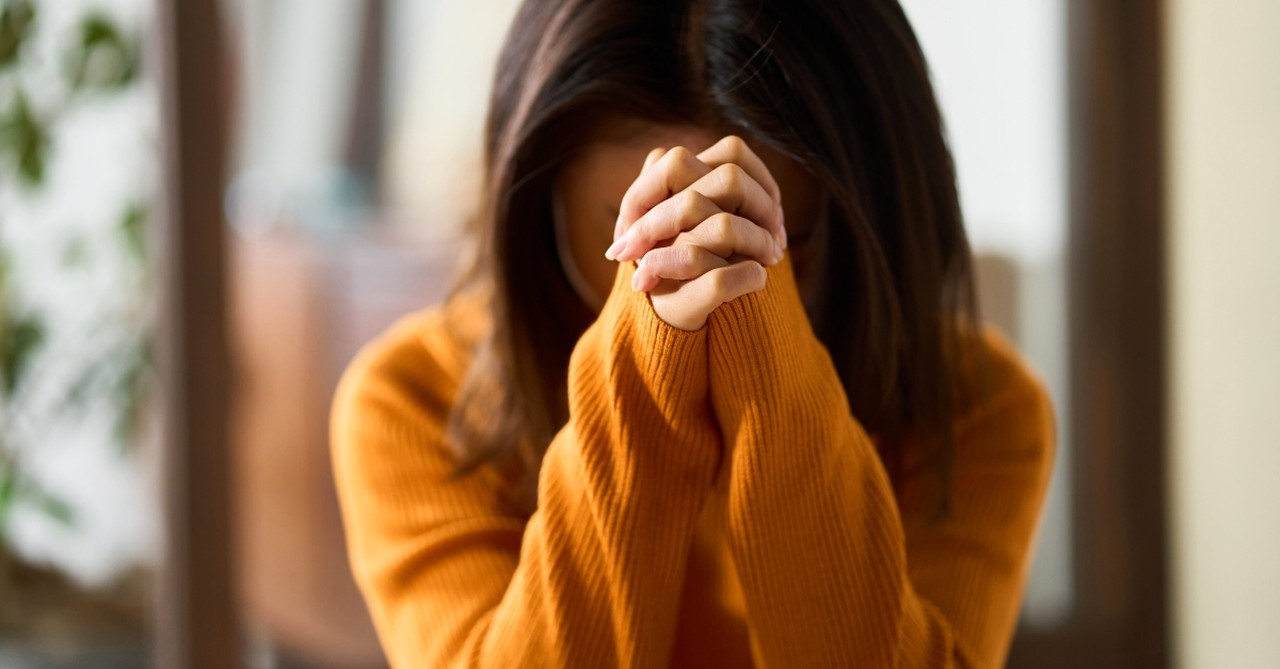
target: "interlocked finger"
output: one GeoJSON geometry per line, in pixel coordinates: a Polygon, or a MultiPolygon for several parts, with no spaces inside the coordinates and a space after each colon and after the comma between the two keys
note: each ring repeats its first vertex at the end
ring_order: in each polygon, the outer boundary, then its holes
{"type": "Polygon", "coordinates": [[[673,195],[682,191],[711,172],[712,168],[703,163],[688,148],[677,146],[668,150],[654,149],[646,159],[646,166],[624,195],[619,206],[619,214],[615,227],[615,240],[625,233],[637,219],[673,195]]]}
{"type": "Polygon", "coordinates": [[[757,181],[774,200],[781,202],[781,193],[777,183],[762,160],[740,136],[730,135],[723,138],[707,149],[699,153],[696,157],[713,169],[724,164],[736,164],[741,166],[751,177],[757,181]]]}
{"type": "Polygon", "coordinates": [[[695,244],[703,247],[712,253],[727,259],[737,256],[749,257],[767,266],[775,264],[783,257],[783,249],[767,231],[746,218],[724,212],[720,212],[710,217],[691,230],[680,235],[676,239],[675,244],[695,244]]]}
{"type": "Polygon", "coordinates": [[[679,244],[651,250],[637,262],[638,267],[632,278],[632,288],[644,292],[652,289],[665,279],[683,281],[695,279],[713,270],[728,266],[728,260],[700,246],[689,244],[679,244]]]}
{"type": "Polygon", "coordinates": [[[767,276],[764,267],[754,261],[745,260],[709,272],[690,282],[689,287],[708,308],[708,312],[725,303],[747,294],[763,289],[767,276]]]}
{"type": "Polygon", "coordinates": [[[650,292],[650,298],[655,309],[664,321],[676,328],[693,331],[703,327],[709,314],[723,304],[764,288],[767,276],[764,267],[752,260],[742,260],[709,271],[694,279],[686,281],[667,280],[662,282],[650,292]]]}
{"type": "Polygon", "coordinates": [[[691,228],[695,224],[709,217],[709,204],[718,210],[743,217],[768,230],[781,245],[782,241],[781,230],[783,223],[780,205],[767,194],[762,186],[736,164],[727,164],[716,168],[681,192],[655,206],[637,220],[615,243],[606,256],[621,261],[637,259],[660,242],[691,228]]]}

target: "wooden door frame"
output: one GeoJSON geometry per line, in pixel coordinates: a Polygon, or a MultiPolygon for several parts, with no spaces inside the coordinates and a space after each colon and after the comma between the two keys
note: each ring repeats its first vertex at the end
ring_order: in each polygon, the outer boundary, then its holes
{"type": "Polygon", "coordinates": [[[223,62],[222,3],[217,0],[158,0],[154,36],[162,125],[163,192],[157,248],[161,249],[162,316],[157,348],[163,408],[162,480],[163,550],[158,577],[154,626],[154,663],[160,667],[224,669],[242,666],[241,639],[233,564],[229,429],[230,372],[226,315],[225,226],[222,201],[227,133],[226,95],[223,62]]]}
{"type": "MultiPolygon", "coordinates": [[[[158,0],[154,33],[156,76],[161,101],[163,180],[156,248],[163,249],[161,273],[162,315],[157,351],[163,398],[162,480],[163,552],[156,586],[153,649],[156,667],[227,669],[242,666],[244,646],[235,567],[233,473],[230,431],[232,378],[229,346],[226,224],[223,203],[230,113],[222,1],[216,0],[158,0]]],[[[365,11],[361,68],[365,97],[380,103],[382,90],[382,42],[386,10],[384,0],[371,0],[365,11]]],[[[347,150],[358,164],[375,169],[379,103],[358,108],[347,150]],[[355,129],[373,126],[373,135],[355,129]]]]}
{"type": "Polygon", "coordinates": [[[1071,483],[1074,607],[1069,619],[1051,629],[1020,629],[1009,665],[1042,668],[1089,666],[1094,669],[1164,667],[1170,663],[1165,475],[1166,450],[1164,124],[1164,3],[1160,0],[1069,0],[1064,2],[1067,22],[1069,201],[1068,281],[1070,444],[1062,454],[1073,458],[1071,483]]]}

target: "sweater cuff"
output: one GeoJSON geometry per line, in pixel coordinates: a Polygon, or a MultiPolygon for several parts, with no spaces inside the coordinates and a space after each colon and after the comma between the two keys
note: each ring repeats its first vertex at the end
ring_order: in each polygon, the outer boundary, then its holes
{"type": "MultiPolygon", "coordinates": [[[[726,303],[712,313],[709,324],[711,330],[709,363],[714,384],[713,392],[719,409],[725,404],[737,406],[765,401],[775,408],[802,403],[827,395],[843,398],[843,388],[826,349],[813,331],[796,284],[789,253],[780,263],[767,269],[766,285],[763,289],[726,303]]],[[[824,412],[824,407],[808,407],[824,412]]]]}
{"type": "Polygon", "coordinates": [[[708,357],[707,353],[708,327],[689,332],[667,324],[655,312],[648,293],[632,290],[631,281],[636,268],[634,261],[620,262],[613,286],[596,324],[604,329],[601,343],[609,348],[604,358],[609,376],[622,385],[618,390],[628,397],[645,396],[672,427],[679,431],[694,430],[705,418],[709,403],[708,357]]]}

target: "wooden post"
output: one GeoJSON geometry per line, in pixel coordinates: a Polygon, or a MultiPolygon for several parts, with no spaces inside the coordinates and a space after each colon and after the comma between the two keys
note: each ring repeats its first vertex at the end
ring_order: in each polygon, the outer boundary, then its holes
{"type": "Polygon", "coordinates": [[[229,443],[229,360],[226,323],[225,230],[222,202],[227,121],[220,5],[219,0],[158,0],[155,51],[162,111],[163,193],[157,248],[161,248],[163,308],[158,352],[165,423],[162,496],[165,540],[157,591],[155,630],[155,661],[158,668],[227,669],[243,664],[233,575],[229,443]]]}
{"type": "Polygon", "coordinates": [[[1166,429],[1165,311],[1164,112],[1163,74],[1164,0],[1072,0],[1063,3],[1067,19],[1070,191],[1068,279],[1069,285],[1070,445],[1062,454],[1072,458],[1071,502],[1075,603],[1069,619],[1050,629],[1023,629],[1013,648],[1008,666],[1047,669],[1088,666],[1094,669],[1162,668],[1169,664],[1165,489],[1166,429]]]}

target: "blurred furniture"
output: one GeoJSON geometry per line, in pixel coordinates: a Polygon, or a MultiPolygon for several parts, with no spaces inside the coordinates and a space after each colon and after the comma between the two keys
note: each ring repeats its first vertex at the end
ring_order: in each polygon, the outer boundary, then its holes
{"type": "Polygon", "coordinates": [[[330,238],[283,232],[233,237],[230,250],[234,375],[234,506],[240,592],[248,624],[280,655],[316,667],[377,667],[385,664],[364,604],[350,575],[330,466],[327,432],[329,403],[338,378],[355,351],[401,315],[441,301],[451,277],[454,249],[384,233],[374,224],[361,233],[346,233],[330,238]]]}

